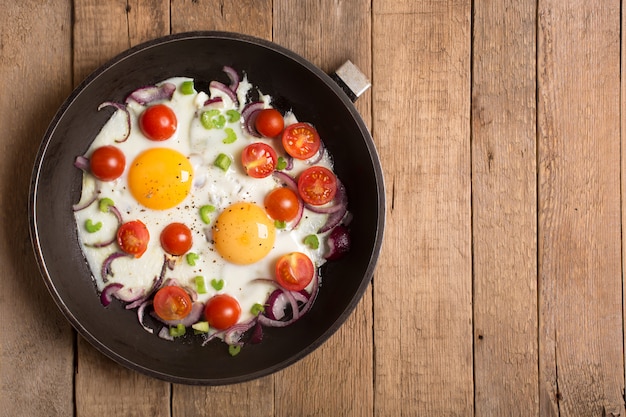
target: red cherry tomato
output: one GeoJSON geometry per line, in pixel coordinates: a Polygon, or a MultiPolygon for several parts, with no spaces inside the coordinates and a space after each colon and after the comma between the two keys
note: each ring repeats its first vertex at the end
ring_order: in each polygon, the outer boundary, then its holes
{"type": "Polygon", "coordinates": [[[297,159],[305,160],[311,158],[318,152],[321,143],[319,135],[316,129],[312,125],[302,122],[287,126],[283,132],[282,139],[283,146],[288,154],[297,159]]]}
{"type": "Polygon", "coordinates": [[[120,177],[124,171],[125,165],[125,157],[122,151],[118,148],[111,145],[107,145],[95,149],[90,158],[90,168],[93,175],[100,180],[105,181],[111,181],[120,177]]]}
{"type": "Polygon", "coordinates": [[[137,258],[141,257],[146,250],[150,238],[148,230],[144,223],[139,220],[133,220],[123,224],[118,228],[117,235],[117,242],[122,251],[137,258]]]}
{"type": "Polygon", "coordinates": [[[284,255],[279,258],[276,264],[276,280],[285,289],[293,291],[300,291],[307,287],[314,275],[314,265],[308,256],[300,252],[293,252],[284,255]]]}
{"type": "Polygon", "coordinates": [[[177,119],[173,110],[164,104],[157,104],[147,108],[139,117],[139,125],[141,130],[146,137],[155,141],[162,141],[170,138],[175,132],[177,128],[177,119]]]}
{"type": "Polygon", "coordinates": [[[285,187],[273,189],[267,196],[264,201],[265,208],[268,214],[272,219],[287,222],[293,220],[297,215],[299,210],[300,202],[295,192],[290,189],[285,187]]]}
{"type": "Polygon", "coordinates": [[[273,148],[266,144],[261,142],[257,142],[249,145],[243,150],[241,160],[244,167],[248,175],[255,178],[263,178],[269,176],[275,169],[277,162],[277,155],[273,148]]]}
{"type": "Polygon", "coordinates": [[[179,223],[171,223],[162,230],[160,237],[160,242],[163,249],[168,253],[175,256],[184,254],[191,249],[192,243],[192,235],[190,229],[185,224],[179,223]]]}
{"type": "Polygon", "coordinates": [[[255,123],[256,130],[263,136],[272,138],[280,134],[284,127],[284,121],[283,117],[280,112],[272,108],[264,109],[259,112],[256,118],[255,123]]]}
{"type": "Polygon", "coordinates": [[[219,330],[224,330],[236,324],[241,314],[241,308],[238,301],[230,295],[224,294],[218,294],[208,300],[205,307],[205,317],[210,326],[219,330]]]}
{"type": "Polygon", "coordinates": [[[181,320],[190,314],[193,302],[189,294],[183,288],[173,285],[168,285],[158,290],[153,299],[153,305],[155,314],[160,318],[167,321],[177,320],[181,320]]]}
{"type": "Polygon", "coordinates": [[[332,201],[336,194],[337,188],[337,179],[333,172],[326,168],[321,166],[314,166],[305,170],[300,176],[298,180],[298,188],[301,198],[307,203],[313,205],[322,205],[332,201]]]}

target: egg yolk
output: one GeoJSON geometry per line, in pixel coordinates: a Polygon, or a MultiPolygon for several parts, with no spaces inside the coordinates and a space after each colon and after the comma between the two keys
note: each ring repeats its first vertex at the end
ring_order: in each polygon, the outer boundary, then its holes
{"type": "Polygon", "coordinates": [[[226,260],[235,264],[245,265],[254,263],[265,257],[273,247],[276,231],[273,223],[262,208],[255,204],[241,202],[230,205],[217,218],[213,228],[213,236],[216,250],[226,260]]]}
{"type": "Polygon", "coordinates": [[[128,182],[131,193],[138,202],[149,209],[164,210],[174,207],[183,201],[190,192],[192,181],[192,167],[188,159],[180,153],[172,149],[166,148],[153,148],[145,151],[136,157],[129,169],[128,182]]]}

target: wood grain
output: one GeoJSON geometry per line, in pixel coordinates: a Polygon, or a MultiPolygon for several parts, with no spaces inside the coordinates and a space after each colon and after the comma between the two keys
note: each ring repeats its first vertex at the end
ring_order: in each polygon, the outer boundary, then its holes
{"type": "Polygon", "coordinates": [[[624,371],[622,305],[622,273],[620,235],[620,197],[615,191],[620,189],[620,101],[618,85],[620,76],[620,5],[618,1],[603,2],[602,8],[585,1],[540,1],[538,12],[538,62],[539,274],[540,415],[579,416],[624,415],[624,371]]]}
{"type": "Polygon", "coordinates": [[[24,0],[20,2],[5,2],[2,6],[2,24],[0,28],[0,80],[4,90],[0,96],[0,125],[2,129],[0,151],[0,263],[3,269],[0,278],[0,416],[72,415],[73,338],[72,329],[62,316],[45,287],[34,260],[28,233],[28,217],[26,213],[31,173],[36,153],[47,127],[57,108],[71,91],[71,31],[70,20],[71,10],[68,4],[24,0]],[[39,16],[47,16],[42,22],[39,16]]]}
{"type": "Polygon", "coordinates": [[[475,416],[535,416],[538,412],[537,364],[538,356],[537,325],[537,274],[536,119],[536,42],[536,1],[505,1],[501,2],[477,2],[474,7],[474,37],[472,54],[480,58],[473,59],[472,112],[472,171],[474,316],[475,416]]]}
{"type": "MultiPolygon", "coordinates": [[[[230,386],[204,387],[177,385],[173,386],[172,403],[172,412],[176,415],[192,417],[207,415],[207,410],[211,410],[211,415],[228,417],[267,416],[274,416],[274,386],[273,375],[257,380],[230,386]]],[[[243,33],[271,40],[272,24],[272,12],[271,1],[242,1],[228,0],[190,1],[172,1],[171,11],[172,17],[172,32],[177,33],[198,30],[216,30],[243,33]]]]}
{"type": "MultiPolygon", "coordinates": [[[[143,0],[102,2],[95,0],[76,0],[74,4],[75,23],[74,28],[74,83],[77,84],[93,70],[122,51],[141,42],[167,34],[169,30],[169,5],[167,1],[155,0],[143,0]]],[[[170,416],[170,384],[137,373],[121,366],[105,357],[79,336],[77,347],[77,359],[75,384],[77,417],[99,415],[150,416],[170,416]]]]}
{"type": "Polygon", "coordinates": [[[375,414],[383,416],[419,415],[430,416],[469,416],[473,414],[471,224],[470,189],[470,2],[413,2],[414,10],[405,10],[406,2],[374,2],[373,32],[386,35],[374,37],[373,48],[373,130],[378,142],[389,193],[386,233],[381,260],[374,284],[375,370],[375,414]]]}
{"type": "MultiPolygon", "coordinates": [[[[276,399],[275,416],[327,416],[331,415],[362,416],[372,415],[373,405],[373,390],[372,386],[373,370],[372,307],[371,291],[367,291],[355,311],[337,333],[317,350],[301,361],[279,373],[275,378],[276,399]],[[306,381],[307,390],[294,390],[292,381],[306,381]],[[347,381],[341,384],[329,384],[329,381],[347,381]]],[[[309,0],[299,2],[274,0],[274,41],[298,53],[328,73],[332,72],[348,59],[357,65],[367,76],[371,77],[371,25],[368,18],[371,2],[362,0],[330,1],[309,0]]],[[[370,124],[371,93],[368,92],[359,98],[356,104],[366,124],[370,124]]]]}

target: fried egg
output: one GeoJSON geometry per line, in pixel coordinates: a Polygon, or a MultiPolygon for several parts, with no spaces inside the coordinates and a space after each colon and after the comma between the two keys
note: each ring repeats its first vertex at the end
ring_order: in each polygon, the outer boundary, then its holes
{"type": "MultiPolygon", "coordinates": [[[[97,203],[75,212],[76,227],[81,247],[99,292],[112,282],[123,285],[126,293],[138,297],[149,292],[168,258],[171,268],[166,269],[166,278],[175,280],[180,285],[195,289],[198,280],[204,281],[206,292],[197,294],[197,301],[205,302],[215,294],[226,293],[236,298],[242,307],[241,323],[253,317],[252,306],[265,302],[275,286],[257,278],[272,278],[277,259],[284,254],[297,251],[307,254],[317,268],[324,263],[324,248],[313,249],[303,243],[305,237],[316,232],[324,223],[326,215],[306,211],[297,228],[277,228],[264,211],[263,202],[268,192],[282,184],[272,176],[260,179],[248,177],[240,162],[242,150],[251,142],[264,142],[274,147],[279,155],[286,155],[273,139],[251,137],[243,127],[241,119],[229,118],[229,111],[242,112],[245,97],[253,91],[253,87],[245,78],[238,86],[239,105],[218,90],[185,94],[181,91],[182,84],[194,80],[184,77],[177,77],[162,81],[177,86],[171,98],[160,100],[174,111],[178,124],[174,136],[162,141],[149,140],[139,128],[138,119],[147,106],[131,100],[126,103],[126,111],[119,109],[113,112],[84,155],[88,160],[94,150],[104,145],[114,145],[125,154],[126,164],[123,174],[113,181],[99,181],[87,171],[83,175],[80,204],[84,204],[97,196],[97,200],[110,199],[119,212],[123,222],[140,219],[148,229],[150,236],[147,249],[141,257],[122,256],[114,260],[107,269],[102,266],[120,249],[114,240],[120,220],[110,211],[101,211],[97,203]],[[182,222],[192,231],[191,261],[185,256],[172,256],[165,253],[159,242],[160,233],[169,223],[182,222]],[[211,104],[211,108],[224,122],[222,127],[206,129],[201,119],[207,100],[222,97],[222,105],[211,104]],[[232,163],[225,170],[214,164],[219,155],[226,155],[232,163]],[[98,231],[88,230],[87,224],[101,224],[98,231]],[[124,141],[129,118],[131,132],[124,141]],[[210,213],[199,213],[204,206],[212,209],[210,213]]],[[[293,169],[289,173],[295,177],[308,166],[304,161],[294,161],[293,169]]],[[[326,154],[317,164],[333,169],[330,157],[326,154]]],[[[259,93],[259,98],[268,108],[271,104],[271,97],[259,93]]],[[[293,114],[286,114],[285,124],[297,122],[293,114]]]]}

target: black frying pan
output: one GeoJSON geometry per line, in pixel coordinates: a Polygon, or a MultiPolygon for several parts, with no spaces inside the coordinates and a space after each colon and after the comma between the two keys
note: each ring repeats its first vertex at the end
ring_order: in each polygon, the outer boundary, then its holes
{"type": "Polygon", "coordinates": [[[241,382],[275,372],[302,358],[320,345],[337,330],[356,306],[371,280],[381,245],[384,223],[384,188],[382,171],[371,136],[355,108],[342,89],[325,73],[298,55],[270,42],[237,34],[210,32],[195,32],[170,36],[149,42],[126,51],[98,69],[79,85],[58,111],[43,139],[33,171],[29,211],[32,243],[44,280],[56,303],[77,331],[103,353],[123,365],[151,376],[178,383],[214,385],[241,382]],[[273,96],[277,107],[292,108],[299,118],[314,123],[334,158],[336,171],[346,187],[353,219],[351,226],[352,248],[342,260],[327,263],[322,269],[323,283],[314,307],[301,320],[286,328],[266,329],[262,343],[246,346],[235,358],[229,355],[223,343],[215,340],[202,348],[200,339],[191,338],[169,342],[146,332],[139,326],[134,311],[125,310],[119,302],[103,308],[79,246],[71,205],[78,201],[81,187],[81,172],[73,166],[74,158],[84,153],[111,113],[96,110],[103,101],[122,101],[135,88],[156,83],[173,76],[187,76],[199,80],[228,80],[221,69],[225,64],[248,73],[248,78],[264,92],[273,96]]]}

